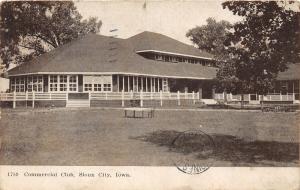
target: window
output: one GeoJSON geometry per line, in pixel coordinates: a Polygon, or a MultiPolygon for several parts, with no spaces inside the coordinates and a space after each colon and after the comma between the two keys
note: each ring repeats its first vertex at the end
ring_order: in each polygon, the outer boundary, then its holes
{"type": "Polygon", "coordinates": [[[33,81],[32,76],[28,76],[27,79],[27,90],[28,92],[32,92],[33,90],[33,81]]]}
{"type": "Polygon", "coordinates": [[[59,78],[59,91],[67,91],[67,76],[65,75],[60,75],[59,78]]]}
{"type": "Polygon", "coordinates": [[[38,92],[42,92],[43,90],[43,76],[37,76],[37,80],[38,78],[37,82],[36,86],[37,84],[37,90],[38,92]]]}
{"type": "Polygon", "coordinates": [[[69,91],[77,91],[77,76],[70,76],[69,79],[69,91]]]}
{"type": "Polygon", "coordinates": [[[12,78],[11,81],[11,88],[10,88],[12,92],[15,91],[15,85],[16,87],[15,82],[15,78],[12,78]]]}
{"type": "Polygon", "coordinates": [[[25,78],[23,77],[16,77],[18,78],[13,78],[11,81],[11,91],[21,92],[25,92],[25,78]]]}
{"type": "Polygon", "coordinates": [[[50,75],[49,78],[49,88],[50,92],[67,92],[69,87],[69,91],[77,91],[77,76],[75,75],[68,76],[66,75],[50,75]]]}
{"type": "Polygon", "coordinates": [[[105,92],[110,91],[111,91],[111,84],[103,84],[103,91],[107,91],[105,92]]]}
{"type": "Polygon", "coordinates": [[[54,92],[52,91],[58,91],[58,76],[56,75],[50,75],[50,79],[49,83],[50,91],[54,92]]]}
{"type": "Polygon", "coordinates": [[[112,91],[112,76],[110,75],[86,75],[88,76],[83,76],[83,81],[84,91],[89,92],[87,91],[98,92],[108,92],[112,91]]]}
{"type": "Polygon", "coordinates": [[[94,91],[101,91],[101,84],[94,84],[94,91]]]}
{"type": "Polygon", "coordinates": [[[90,84],[84,84],[84,91],[92,91],[92,86],[94,85],[90,84]]]}

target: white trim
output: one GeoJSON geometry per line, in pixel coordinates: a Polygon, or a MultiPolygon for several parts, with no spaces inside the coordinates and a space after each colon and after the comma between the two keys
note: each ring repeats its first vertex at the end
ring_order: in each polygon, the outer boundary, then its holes
{"type": "Polygon", "coordinates": [[[145,49],[147,50],[139,50],[135,52],[137,53],[152,52],[165,54],[174,55],[186,57],[193,58],[198,58],[203,59],[212,60],[214,59],[200,56],[196,56],[187,54],[175,53],[164,51],[155,50],[149,49],[150,50],[145,49]]]}
{"type": "Polygon", "coordinates": [[[9,75],[9,77],[14,76],[32,75],[40,75],[44,74],[55,75],[79,75],[77,74],[86,75],[111,75],[115,74],[126,75],[143,76],[160,77],[170,78],[181,79],[190,79],[207,80],[213,80],[214,78],[195,77],[188,77],[178,76],[160,75],[146,74],[140,73],[136,73],[118,72],[39,72],[35,73],[30,73],[13,75],[9,75]]]}

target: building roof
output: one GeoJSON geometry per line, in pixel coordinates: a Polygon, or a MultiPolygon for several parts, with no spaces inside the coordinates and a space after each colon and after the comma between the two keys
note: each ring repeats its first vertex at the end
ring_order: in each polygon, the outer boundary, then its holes
{"type": "Polygon", "coordinates": [[[295,79],[299,80],[300,78],[300,63],[295,63],[297,64],[292,64],[288,65],[288,69],[286,71],[279,73],[277,79],[280,80],[297,80],[295,79]]]}
{"type": "Polygon", "coordinates": [[[199,50],[195,48],[159,34],[147,32],[142,33],[127,39],[122,39],[93,34],[89,34],[83,37],[61,46],[30,61],[22,64],[8,71],[9,75],[35,74],[58,73],[95,73],[97,72],[106,73],[134,74],[183,78],[213,79],[216,75],[216,68],[193,64],[175,63],[164,62],[147,59],[137,54],[136,51],[142,48],[146,48],[147,42],[146,44],[145,39],[151,39],[155,41],[157,35],[158,42],[151,42],[149,47],[181,53],[186,53],[191,52],[191,54],[201,56],[206,56],[202,53],[196,54],[199,50]],[[164,43],[170,43],[170,47],[164,43]]]}
{"type": "Polygon", "coordinates": [[[133,45],[135,51],[150,50],[155,50],[165,52],[170,52],[179,54],[195,56],[210,59],[214,58],[213,57],[213,55],[209,53],[202,51],[198,49],[193,46],[185,44],[167,36],[160,34],[152,32],[145,31],[129,38],[128,37],[129,42],[133,45]]]}

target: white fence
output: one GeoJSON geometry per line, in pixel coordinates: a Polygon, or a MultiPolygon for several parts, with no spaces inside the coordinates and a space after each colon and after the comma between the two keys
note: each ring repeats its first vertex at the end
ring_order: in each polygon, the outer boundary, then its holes
{"type": "MultiPolygon", "coordinates": [[[[89,99],[92,100],[128,100],[135,99],[152,100],[168,99],[172,100],[173,98],[174,100],[181,99],[199,99],[199,93],[184,93],[176,92],[178,93],[162,92],[157,92],[153,93],[149,92],[106,92],[108,93],[103,92],[99,93],[95,92],[90,92],[89,95],[89,99]]],[[[49,93],[45,92],[45,93],[30,92],[24,93],[25,92],[19,93],[14,92],[12,93],[0,93],[0,101],[24,101],[29,100],[27,101],[38,100],[68,100],[68,93],[49,93]]]]}
{"type": "MultiPolygon", "coordinates": [[[[140,100],[141,106],[143,105],[143,100],[159,100],[162,106],[163,100],[177,100],[179,106],[180,104],[180,100],[193,100],[194,103],[200,99],[200,94],[195,92],[189,93],[184,93],[176,92],[178,93],[164,92],[134,92],[88,92],[88,100],[122,100],[122,106],[124,106],[124,101],[129,100],[140,100]]],[[[9,101],[13,102],[13,107],[16,107],[16,102],[21,101],[32,101],[32,105],[34,108],[34,101],[47,101],[60,100],[69,101],[69,96],[73,93],[60,93],[38,92],[13,92],[11,93],[0,93],[0,101],[9,101]]],[[[280,94],[270,94],[263,96],[263,101],[291,101],[295,102],[295,93],[289,93],[284,95],[280,94]]],[[[255,102],[261,101],[261,96],[256,94],[244,94],[244,101],[255,102]]],[[[243,96],[239,95],[234,95],[228,92],[227,97],[227,101],[241,101],[243,96]]],[[[225,100],[225,93],[216,93],[214,97],[215,100],[225,100]]]]}
{"type": "Polygon", "coordinates": [[[0,93],[0,101],[24,101],[41,100],[67,100],[67,93],[40,93],[35,92],[19,93],[14,92],[12,93],[0,93]]]}
{"type": "MultiPolygon", "coordinates": [[[[88,100],[122,100],[122,106],[125,100],[141,100],[141,107],[144,100],[160,100],[162,105],[162,100],[177,100],[180,106],[180,100],[191,100],[195,101],[200,98],[200,94],[195,92],[189,93],[184,93],[176,92],[178,93],[164,92],[160,91],[160,92],[129,92],[88,92],[88,100]]],[[[70,93],[53,93],[43,92],[45,93],[37,92],[14,92],[10,93],[0,93],[0,101],[12,101],[14,109],[16,106],[16,101],[32,101],[32,107],[34,107],[34,101],[43,101],[64,100],[68,102],[70,93]]],[[[79,92],[75,94],[80,94],[79,92]]],[[[85,92],[81,94],[86,94],[85,92]]]]}
{"type": "Polygon", "coordinates": [[[140,91],[142,92],[118,92],[98,93],[93,93],[95,92],[90,93],[90,100],[130,100],[134,99],[141,100],[162,100],[160,99],[166,100],[189,99],[199,99],[199,93],[193,93],[195,92],[189,93],[184,93],[176,92],[178,93],[164,92],[160,91],[155,93],[151,92],[144,92],[140,91]]]}
{"type": "MultiPolygon", "coordinates": [[[[263,96],[263,101],[295,101],[295,93],[288,93],[283,95],[283,94],[278,93],[274,93],[272,94],[268,94],[263,96]]],[[[244,101],[261,101],[261,95],[255,94],[244,94],[244,101]]],[[[230,101],[241,101],[242,99],[242,95],[234,95],[230,93],[228,94],[226,94],[227,96],[227,100],[230,101]]],[[[218,93],[217,95],[216,93],[214,99],[219,100],[225,100],[225,93],[218,93]]]]}

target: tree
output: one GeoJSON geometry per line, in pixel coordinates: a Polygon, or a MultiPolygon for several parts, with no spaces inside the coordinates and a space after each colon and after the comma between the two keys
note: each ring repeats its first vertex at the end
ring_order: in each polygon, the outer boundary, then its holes
{"type": "Polygon", "coordinates": [[[0,55],[3,62],[7,68],[10,63],[18,64],[30,59],[34,56],[38,56],[53,49],[90,32],[95,33],[99,32],[102,22],[93,17],[86,20],[82,20],[82,17],[75,6],[73,2],[69,1],[17,1],[15,2],[4,2],[1,4],[0,31],[0,38],[1,42],[0,47],[0,55]]]}
{"type": "Polygon", "coordinates": [[[186,35],[194,44],[196,44],[199,49],[210,53],[214,55],[216,60],[219,61],[223,62],[223,61],[228,59],[228,56],[226,46],[224,46],[224,42],[225,42],[232,26],[228,21],[224,21],[224,20],[218,22],[213,18],[209,18],[206,20],[207,24],[207,25],[200,26],[196,26],[196,27],[189,30],[186,35]]]}
{"type": "Polygon", "coordinates": [[[223,8],[227,8],[235,14],[244,17],[244,19],[234,25],[234,32],[230,33],[225,44],[229,47],[229,51],[234,55],[234,63],[235,71],[234,75],[243,83],[243,89],[239,89],[245,92],[256,92],[260,94],[266,94],[269,90],[273,88],[273,83],[279,72],[282,72],[286,70],[288,64],[299,62],[299,58],[300,52],[299,47],[300,43],[299,28],[300,21],[299,12],[285,7],[282,3],[274,1],[256,1],[252,2],[248,1],[229,1],[223,3],[223,8]]]}
{"type": "Polygon", "coordinates": [[[214,58],[217,63],[217,66],[223,71],[218,73],[217,78],[219,79],[219,83],[217,84],[217,88],[225,92],[225,102],[227,102],[227,98],[226,92],[233,89],[233,84],[237,79],[231,75],[234,71],[234,67],[230,68],[231,63],[230,56],[228,49],[224,44],[227,40],[228,36],[231,32],[232,26],[228,21],[222,20],[218,22],[213,18],[209,18],[206,20],[207,24],[202,26],[198,26],[194,28],[189,30],[186,35],[195,44],[196,44],[199,49],[210,53],[214,55],[214,58]]]}

